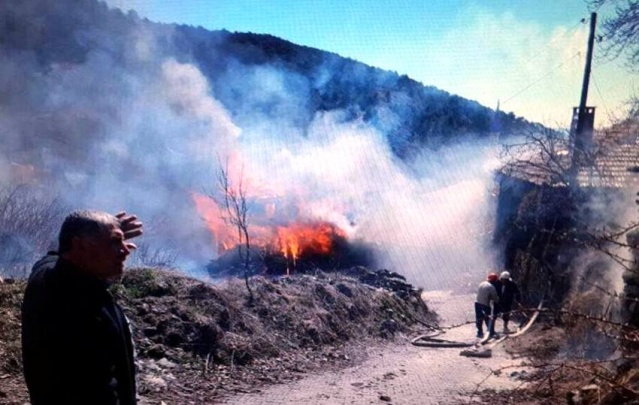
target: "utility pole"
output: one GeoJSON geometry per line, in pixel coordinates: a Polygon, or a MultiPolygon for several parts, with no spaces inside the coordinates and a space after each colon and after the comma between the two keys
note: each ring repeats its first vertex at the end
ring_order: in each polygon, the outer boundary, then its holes
{"type": "Polygon", "coordinates": [[[591,70],[591,65],[593,53],[594,42],[595,32],[596,26],[597,14],[593,12],[590,19],[590,28],[585,68],[580,103],[579,107],[581,111],[585,111],[587,100],[591,70]]]}
{"type": "Polygon", "coordinates": [[[592,57],[593,53],[597,14],[593,12],[590,19],[590,28],[582,89],[579,107],[573,109],[573,127],[571,131],[574,138],[574,146],[572,160],[572,169],[575,177],[583,161],[592,146],[593,138],[594,121],[595,107],[587,107],[587,100],[591,70],[592,57]]]}

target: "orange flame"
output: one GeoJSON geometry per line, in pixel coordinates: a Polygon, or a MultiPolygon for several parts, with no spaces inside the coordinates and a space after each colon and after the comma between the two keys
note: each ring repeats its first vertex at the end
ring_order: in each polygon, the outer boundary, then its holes
{"type": "MultiPolygon", "coordinates": [[[[217,253],[218,255],[238,245],[240,241],[238,236],[237,229],[225,222],[224,218],[228,217],[227,213],[210,197],[192,191],[191,196],[199,215],[205,222],[214,239],[217,244],[217,253]]],[[[273,235],[275,231],[270,227],[259,226],[255,224],[250,224],[250,229],[251,245],[256,246],[271,246],[275,244],[270,242],[276,239],[273,235]]]]}
{"type": "Polygon", "coordinates": [[[238,243],[237,239],[223,220],[221,208],[209,197],[193,192],[192,191],[191,196],[195,204],[197,212],[207,225],[208,229],[213,235],[215,241],[218,245],[217,254],[222,253],[238,243]]]}
{"type": "Polygon", "coordinates": [[[334,238],[337,236],[345,237],[345,233],[333,225],[325,222],[318,222],[314,223],[296,223],[286,227],[281,226],[276,229],[280,247],[280,252],[287,258],[292,259],[294,265],[301,254],[305,251],[310,251],[318,253],[327,254],[331,252],[334,238]]]}
{"type": "MultiPolygon", "coordinates": [[[[333,249],[333,243],[336,237],[346,238],[346,234],[334,225],[325,221],[307,222],[299,222],[284,226],[260,226],[254,225],[250,226],[251,246],[260,246],[270,251],[279,251],[287,260],[291,260],[294,268],[300,256],[305,252],[323,254],[330,254],[333,249]]],[[[198,213],[206,223],[208,228],[213,235],[218,247],[217,253],[220,254],[235,246],[239,243],[237,231],[223,220],[224,211],[209,197],[193,192],[191,195],[198,213]]],[[[275,205],[266,207],[265,217],[271,217],[275,210],[275,205]]],[[[287,274],[289,269],[287,264],[287,274]]]]}

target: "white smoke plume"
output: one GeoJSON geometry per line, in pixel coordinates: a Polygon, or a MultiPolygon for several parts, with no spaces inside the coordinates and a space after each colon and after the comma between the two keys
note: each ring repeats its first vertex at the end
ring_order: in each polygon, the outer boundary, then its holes
{"type": "MultiPolygon", "coordinates": [[[[277,199],[276,212],[288,220],[295,214],[302,218],[327,220],[345,230],[350,238],[374,244],[378,266],[398,271],[420,286],[431,288],[459,284],[461,275],[482,274],[494,268],[494,261],[484,248],[493,209],[490,191],[495,160],[491,143],[470,141],[432,151],[423,151],[410,161],[398,159],[390,144],[402,142],[401,136],[390,140],[385,130],[399,128],[410,109],[409,103],[401,114],[385,109],[376,110],[375,127],[350,110],[312,111],[313,93],[325,78],[326,71],[320,70],[309,79],[280,66],[251,66],[231,61],[214,84],[200,66],[184,56],[173,56],[171,42],[174,26],[160,26],[152,30],[138,19],[121,38],[113,38],[82,20],[59,36],[79,47],[66,47],[67,57],[52,48],[56,42],[41,39],[43,45],[3,43],[0,47],[0,131],[3,141],[0,147],[0,178],[5,184],[18,181],[9,168],[16,165],[34,168],[27,181],[57,193],[73,208],[94,208],[113,212],[124,209],[137,214],[149,226],[142,241],[178,253],[180,267],[196,275],[216,254],[215,244],[193,204],[190,193],[213,187],[218,158],[233,157],[243,165],[250,192],[269,194],[277,199]],[[236,93],[241,103],[229,107],[236,93]]],[[[74,9],[63,10],[32,0],[54,16],[74,9]]],[[[132,21],[115,12],[112,24],[132,21]]],[[[13,4],[13,19],[27,11],[13,4]]],[[[85,1],[103,13],[104,4],[85,1]]]]}

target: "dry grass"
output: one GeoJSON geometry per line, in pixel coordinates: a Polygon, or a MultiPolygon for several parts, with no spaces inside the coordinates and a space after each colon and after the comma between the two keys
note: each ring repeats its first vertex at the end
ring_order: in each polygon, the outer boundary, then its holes
{"type": "MultiPolygon", "coordinates": [[[[145,400],[184,403],[185,398],[197,403],[206,403],[231,392],[254,390],[261,385],[299,378],[309,372],[330,370],[352,365],[361,360],[367,345],[378,345],[400,333],[418,332],[419,326],[414,319],[435,323],[418,293],[402,298],[390,291],[372,287],[340,274],[303,275],[287,278],[268,279],[259,277],[251,279],[255,299],[250,306],[243,280],[235,279],[216,285],[189,278],[174,272],[158,269],[145,268],[128,271],[122,283],[112,289],[131,321],[138,357],[140,393],[145,400]]],[[[27,396],[21,373],[20,344],[20,306],[26,282],[0,285],[0,403],[24,404],[27,396]]]]}
{"type": "Polygon", "coordinates": [[[158,269],[138,269],[128,273],[121,286],[116,290],[141,335],[141,351],[155,344],[178,348],[223,364],[245,365],[258,358],[278,356],[282,351],[314,349],[322,345],[342,343],[358,338],[390,337],[397,332],[405,332],[415,325],[414,318],[428,318],[428,309],[417,295],[405,300],[388,291],[367,286],[351,278],[333,274],[319,276],[302,275],[294,277],[271,279],[256,277],[251,280],[255,297],[254,303],[250,306],[243,281],[234,279],[217,286],[158,269]]]}

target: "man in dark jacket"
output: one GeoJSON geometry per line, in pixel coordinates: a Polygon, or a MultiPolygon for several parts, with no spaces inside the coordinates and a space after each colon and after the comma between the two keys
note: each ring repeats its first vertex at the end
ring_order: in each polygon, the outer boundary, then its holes
{"type": "Polygon", "coordinates": [[[510,319],[510,315],[514,302],[520,300],[520,293],[517,284],[513,281],[509,272],[505,271],[500,274],[501,291],[499,308],[504,322],[503,330],[505,334],[509,332],[508,324],[510,319]]]}
{"type": "Polygon", "coordinates": [[[136,392],[133,345],[128,322],[120,306],[116,303],[107,289],[110,284],[119,281],[123,273],[125,260],[135,245],[125,242],[125,238],[141,234],[141,223],[135,221],[135,217],[115,216],[95,211],[76,211],[67,216],[60,230],[58,256],[50,254],[36,264],[29,279],[22,307],[22,333],[24,373],[32,405],[65,404],[129,405],[136,403],[136,392]]]}

